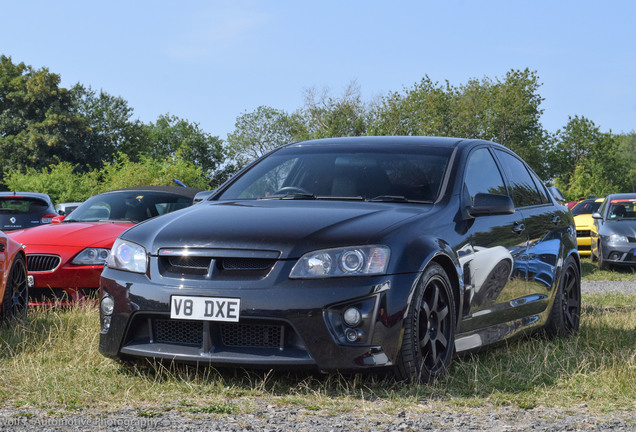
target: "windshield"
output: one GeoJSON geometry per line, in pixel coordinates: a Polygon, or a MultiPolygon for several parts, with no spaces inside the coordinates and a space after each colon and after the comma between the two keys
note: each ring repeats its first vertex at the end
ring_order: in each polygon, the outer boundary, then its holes
{"type": "Polygon", "coordinates": [[[102,194],[92,197],[75,209],[63,222],[125,221],[140,222],[149,218],[187,207],[193,202],[187,197],[168,193],[140,191],[120,191],[102,194]]]}
{"type": "Polygon", "coordinates": [[[31,213],[39,214],[47,212],[48,207],[48,203],[38,198],[24,197],[0,197],[0,212],[5,213],[20,213],[24,214],[31,213]]]}
{"type": "Polygon", "coordinates": [[[438,196],[452,149],[443,147],[405,146],[368,147],[362,148],[344,145],[338,146],[331,145],[322,147],[290,147],[278,151],[264,159],[245,173],[228,187],[217,199],[222,200],[253,199],[319,199],[368,200],[398,202],[433,202],[438,196]]]}
{"type": "Polygon", "coordinates": [[[586,200],[579,203],[572,208],[571,212],[573,216],[585,214],[591,214],[597,211],[602,203],[602,201],[590,200],[586,200]]]}
{"type": "Polygon", "coordinates": [[[609,215],[608,219],[613,220],[636,220],[636,197],[631,199],[618,199],[610,201],[609,215]]]}

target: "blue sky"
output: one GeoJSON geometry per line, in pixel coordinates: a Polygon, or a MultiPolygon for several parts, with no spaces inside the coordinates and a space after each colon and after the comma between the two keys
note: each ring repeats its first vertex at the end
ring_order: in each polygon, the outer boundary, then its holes
{"type": "Polygon", "coordinates": [[[564,126],[572,115],[587,116],[604,131],[625,132],[636,131],[636,3],[632,0],[605,1],[540,0],[346,1],[251,1],[245,0],[223,1],[26,1],[0,0],[0,53],[11,57],[14,63],[21,62],[62,75],[62,86],[69,87],[78,82],[126,99],[134,111],[134,117],[148,123],[167,113],[198,123],[203,130],[224,139],[234,128],[236,117],[264,105],[291,112],[302,106],[304,90],[329,88],[333,95],[340,95],[351,81],[356,80],[366,101],[411,86],[427,75],[434,80],[459,85],[471,78],[503,78],[508,70],[529,68],[540,75],[544,127],[551,133],[564,126]]]}

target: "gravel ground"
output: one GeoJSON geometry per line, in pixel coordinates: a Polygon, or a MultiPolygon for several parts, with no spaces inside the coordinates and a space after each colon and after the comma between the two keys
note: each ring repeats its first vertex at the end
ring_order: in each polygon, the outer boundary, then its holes
{"type": "MultiPolygon", "coordinates": [[[[262,432],[297,431],[327,432],[338,431],[476,431],[488,430],[492,432],[525,430],[540,431],[636,431],[636,414],[634,410],[625,412],[599,413],[590,412],[585,405],[562,409],[539,407],[529,409],[495,406],[452,410],[438,402],[422,401],[411,409],[395,414],[375,414],[379,411],[376,402],[366,402],[362,405],[373,409],[373,413],[357,412],[335,414],[290,406],[271,405],[271,401],[254,400],[249,402],[253,408],[249,414],[196,414],[174,410],[159,412],[154,407],[146,410],[124,409],[108,413],[100,413],[85,409],[72,412],[54,413],[49,411],[18,408],[0,408],[0,430],[53,431],[92,431],[96,430],[113,431],[143,430],[162,431],[257,431],[262,432]]],[[[636,295],[636,282],[583,281],[582,288],[583,293],[618,291],[636,295]]]]}
{"type": "Polygon", "coordinates": [[[636,281],[582,281],[581,288],[583,293],[615,292],[619,292],[627,294],[636,294],[636,281]]]}

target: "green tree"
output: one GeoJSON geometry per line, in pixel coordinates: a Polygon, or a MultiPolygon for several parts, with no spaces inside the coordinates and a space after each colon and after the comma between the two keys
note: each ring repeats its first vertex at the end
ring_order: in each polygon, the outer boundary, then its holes
{"type": "Polygon", "coordinates": [[[599,127],[590,120],[584,117],[575,116],[570,118],[564,128],[557,131],[554,144],[549,153],[549,159],[552,167],[558,173],[555,177],[555,183],[564,193],[569,200],[590,195],[600,196],[619,191],[624,188],[626,165],[619,152],[619,141],[610,133],[601,132],[599,127]]]}
{"type": "Polygon", "coordinates": [[[103,91],[97,92],[78,83],[71,90],[73,98],[73,111],[86,120],[87,129],[84,135],[77,136],[77,142],[74,147],[73,159],[82,164],[77,167],[85,171],[91,169],[88,167],[99,168],[105,163],[112,162],[119,151],[127,154],[135,161],[139,154],[148,152],[150,144],[145,134],[144,125],[138,120],[132,120],[133,110],[123,98],[113,96],[103,91]]]}
{"type": "Polygon", "coordinates": [[[0,153],[3,163],[0,169],[0,175],[7,169],[32,167],[41,168],[60,160],[67,160],[73,162],[77,144],[81,141],[76,138],[86,136],[87,126],[83,117],[73,111],[73,98],[69,91],[60,87],[60,76],[49,72],[46,68],[37,70],[22,63],[14,64],[10,58],[3,55],[0,58],[0,153]]]}
{"type": "Polygon", "coordinates": [[[148,143],[145,155],[153,159],[177,158],[190,163],[200,168],[202,174],[208,181],[212,181],[217,170],[221,168],[225,158],[225,150],[219,138],[201,130],[197,123],[192,123],[178,117],[167,114],[159,117],[155,123],[150,123],[146,128],[146,139],[148,143]]]}
{"type": "Polygon", "coordinates": [[[419,135],[448,136],[483,139],[497,142],[510,148],[527,161],[541,177],[545,177],[549,170],[542,153],[546,150],[547,134],[539,122],[543,111],[540,106],[543,99],[538,92],[540,84],[536,73],[527,69],[509,71],[503,80],[484,78],[480,80],[472,79],[463,85],[453,86],[447,81],[443,85],[432,81],[427,75],[411,88],[407,88],[402,92],[392,92],[380,100],[373,113],[373,121],[369,128],[370,134],[381,135],[419,135]]]}
{"type": "Polygon", "coordinates": [[[29,168],[24,171],[12,170],[7,173],[6,180],[7,186],[12,190],[41,192],[49,194],[54,203],[78,201],[82,201],[96,194],[114,189],[137,186],[165,186],[174,185],[172,179],[176,178],[181,180],[189,186],[205,189],[207,185],[207,181],[201,172],[201,168],[177,156],[171,158],[155,159],[142,155],[139,161],[132,161],[125,153],[119,153],[113,162],[106,163],[103,168],[83,172],[69,162],[61,162],[41,169],[29,168]]]}
{"type": "Polygon", "coordinates": [[[314,89],[310,89],[305,92],[305,104],[292,118],[296,123],[292,122],[296,127],[292,128],[295,136],[300,139],[311,139],[366,135],[369,122],[369,110],[362,100],[360,89],[356,82],[351,82],[347,87],[341,97],[331,96],[328,88],[318,92],[314,89]]]}
{"type": "Polygon", "coordinates": [[[620,174],[624,181],[621,190],[624,192],[631,192],[636,193],[636,132],[633,131],[629,133],[615,136],[617,140],[618,144],[619,159],[623,161],[625,166],[624,171],[620,174]]]}
{"type": "Polygon", "coordinates": [[[236,120],[234,132],[228,134],[227,143],[228,158],[234,163],[233,168],[241,168],[266,153],[280,146],[294,141],[300,127],[296,119],[284,111],[265,106],[260,106],[254,111],[240,115],[236,120]]]}

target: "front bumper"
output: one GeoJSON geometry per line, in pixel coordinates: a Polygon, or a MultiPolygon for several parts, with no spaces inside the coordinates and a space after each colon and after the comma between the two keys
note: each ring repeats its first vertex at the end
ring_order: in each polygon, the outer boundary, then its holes
{"type": "Polygon", "coordinates": [[[606,242],[604,241],[601,246],[601,250],[605,261],[610,264],[621,265],[632,265],[636,266],[636,243],[626,243],[606,242]]]}
{"type": "Polygon", "coordinates": [[[280,261],[268,276],[252,281],[213,280],[193,281],[130,273],[106,268],[102,274],[100,296],[113,296],[115,307],[106,327],[101,313],[102,330],[100,334],[99,349],[105,356],[153,358],[186,362],[203,362],[215,365],[283,367],[315,367],[321,370],[345,370],[394,364],[401,344],[403,322],[410,293],[418,277],[418,273],[369,277],[334,278],[318,280],[291,280],[287,277],[293,263],[280,261]],[[240,298],[241,303],[239,323],[170,319],[170,295],[240,298]],[[352,306],[360,309],[363,319],[355,329],[359,337],[355,342],[346,341],[345,332],[348,327],[342,319],[343,311],[352,306]]]}
{"type": "Polygon", "coordinates": [[[64,305],[79,301],[83,299],[96,298],[99,287],[99,282],[101,273],[104,267],[102,265],[94,266],[78,266],[65,264],[50,272],[28,272],[28,275],[33,277],[34,286],[29,289],[29,305],[64,305]]]}

